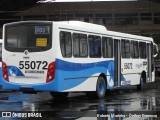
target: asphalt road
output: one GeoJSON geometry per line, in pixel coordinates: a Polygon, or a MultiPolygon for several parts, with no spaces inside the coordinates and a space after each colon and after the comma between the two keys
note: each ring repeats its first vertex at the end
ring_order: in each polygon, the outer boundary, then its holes
{"type": "Polygon", "coordinates": [[[0,113],[1,119],[25,119],[32,118],[36,117],[44,119],[44,118],[49,119],[64,120],[69,119],[86,120],[90,119],[91,120],[99,120],[103,119],[108,120],[123,120],[121,119],[128,120],[160,120],[160,78],[156,78],[156,82],[143,85],[143,91],[137,91],[135,87],[122,89],[118,89],[114,90],[108,95],[107,95],[105,99],[88,99],[84,93],[73,93],[69,94],[68,98],[64,100],[56,100],[50,96],[50,94],[46,92],[35,94],[24,94],[20,92],[16,92],[6,91],[0,90],[0,113]],[[36,114],[30,114],[34,112],[36,114]],[[9,114],[5,112],[9,112],[9,114]]]}

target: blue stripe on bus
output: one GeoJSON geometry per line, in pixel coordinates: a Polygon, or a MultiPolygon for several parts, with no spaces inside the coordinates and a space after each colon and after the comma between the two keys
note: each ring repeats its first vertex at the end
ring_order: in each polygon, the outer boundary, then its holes
{"type": "MultiPolygon", "coordinates": [[[[115,61],[111,60],[106,61],[91,63],[74,63],[65,61],[58,59],[56,59],[56,69],[62,70],[65,71],[78,71],[91,68],[96,67],[103,67],[108,68],[108,67],[112,62],[113,66],[114,66],[114,63],[113,62],[115,61]]],[[[114,67],[113,68],[109,69],[113,71],[114,71],[114,67]]]]}
{"type": "MultiPolygon", "coordinates": [[[[79,85],[85,81],[90,77],[96,77],[98,78],[100,76],[93,76],[94,74],[99,73],[103,73],[107,76],[111,76],[109,78],[109,80],[107,80],[107,87],[108,89],[112,89],[114,86],[114,84],[110,84],[110,83],[114,83],[114,61],[112,60],[105,61],[92,63],[74,63],[65,61],[58,59],[56,59],[56,67],[57,73],[55,74],[59,77],[57,79],[62,83],[65,85],[63,87],[62,85],[60,89],[66,90],[74,87],[79,85]]],[[[124,79],[123,75],[121,75],[121,81],[125,80],[124,79]]]]}
{"type": "Polygon", "coordinates": [[[20,69],[15,66],[8,66],[8,75],[11,76],[24,76],[24,75],[21,71],[20,69]]]}

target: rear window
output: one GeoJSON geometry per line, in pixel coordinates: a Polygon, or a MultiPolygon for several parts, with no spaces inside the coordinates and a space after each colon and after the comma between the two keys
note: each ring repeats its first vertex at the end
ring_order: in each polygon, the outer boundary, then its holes
{"type": "Polygon", "coordinates": [[[48,22],[46,23],[20,23],[16,24],[6,25],[5,30],[5,49],[9,51],[20,52],[24,52],[24,50],[29,50],[30,52],[45,51],[51,48],[52,40],[51,41],[52,35],[52,23],[48,23],[48,22]]]}

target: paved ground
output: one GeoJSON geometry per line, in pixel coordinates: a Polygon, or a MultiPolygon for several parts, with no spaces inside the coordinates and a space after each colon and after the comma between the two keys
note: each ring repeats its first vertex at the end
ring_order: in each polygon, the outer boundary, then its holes
{"type": "MultiPolygon", "coordinates": [[[[139,92],[136,89],[136,87],[121,89],[114,90],[104,99],[98,100],[100,99],[88,99],[84,93],[73,93],[69,95],[68,99],[64,100],[58,101],[52,98],[49,93],[45,92],[44,93],[32,94],[24,94],[20,92],[3,91],[2,89],[0,92],[0,110],[1,112],[5,112],[7,111],[12,113],[12,117],[16,117],[16,115],[21,115],[23,111],[23,115],[27,115],[27,117],[32,117],[28,115],[33,112],[38,112],[36,117],[40,117],[42,116],[43,118],[48,116],[51,117],[46,119],[58,119],[63,120],[70,119],[85,120],[92,119],[90,120],[98,119],[102,119],[102,117],[106,120],[123,120],[121,119],[130,120],[159,120],[160,110],[160,86],[159,88],[160,82],[160,77],[156,77],[156,82],[147,84],[143,86],[143,90],[139,92]],[[149,117],[144,115],[153,115],[149,117]],[[20,113],[18,114],[14,114],[15,112],[20,113]],[[27,112],[28,110],[29,114],[24,112],[27,112]],[[143,116],[141,115],[144,114],[143,116]]],[[[21,116],[17,117],[21,120],[21,116]]],[[[4,117],[2,118],[0,119],[4,119],[4,117]]],[[[8,118],[6,119],[10,119],[12,118],[8,118]]]]}

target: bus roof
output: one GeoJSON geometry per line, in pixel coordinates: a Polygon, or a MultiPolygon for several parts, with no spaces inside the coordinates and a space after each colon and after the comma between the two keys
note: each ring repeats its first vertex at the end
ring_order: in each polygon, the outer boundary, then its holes
{"type": "Polygon", "coordinates": [[[62,21],[58,22],[59,21],[55,22],[58,23],[60,27],[65,29],[65,28],[67,29],[69,24],[71,26],[74,28],[72,30],[82,31],[85,32],[89,32],[98,34],[105,35],[114,36],[116,39],[116,37],[119,38],[119,37],[124,38],[134,39],[141,40],[152,41],[154,40],[150,37],[148,37],[136,35],[125,33],[113,31],[107,30],[106,27],[105,27],[102,25],[100,25],[89,23],[78,21],[62,21]]]}
{"type": "Polygon", "coordinates": [[[99,30],[103,30],[106,31],[107,30],[105,26],[95,24],[91,23],[84,22],[80,21],[63,21],[58,23],[70,24],[69,25],[77,26],[80,27],[78,26],[90,28],[91,29],[95,28],[99,30]]]}

